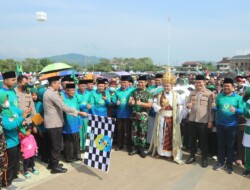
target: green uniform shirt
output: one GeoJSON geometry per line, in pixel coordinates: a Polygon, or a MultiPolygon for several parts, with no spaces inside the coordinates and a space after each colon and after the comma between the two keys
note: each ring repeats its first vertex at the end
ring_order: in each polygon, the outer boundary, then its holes
{"type": "Polygon", "coordinates": [[[77,99],[80,106],[81,111],[85,111],[83,112],[89,113],[89,109],[87,108],[87,104],[91,104],[90,100],[91,102],[90,97],[91,93],[86,90],[84,91],[86,92],[82,93],[78,90],[80,89],[77,89],[75,95],[77,99]]]}
{"type": "MultiPolygon", "coordinates": [[[[138,100],[138,98],[141,102],[146,103],[153,102],[152,96],[150,92],[146,89],[142,90],[138,89],[136,89],[132,92],[131,97],[135,98],[134,99],[134,100],[138,100]]],[[[138,112],[148,112],[149,109],[145,108],[141,106],[139,106],[135,104],[134,106],[133,104],[133,111],[138,112]]]]}
{"type": "Polygon", "coordinates": [[[7,89],[3,87],[0,88],[0,93],[4,92],[7,93],[9,102],[10,102],[10,105],[13,106],[18,107],[18,98],[15,91],[13,90],[15,89],[7,89]]]}

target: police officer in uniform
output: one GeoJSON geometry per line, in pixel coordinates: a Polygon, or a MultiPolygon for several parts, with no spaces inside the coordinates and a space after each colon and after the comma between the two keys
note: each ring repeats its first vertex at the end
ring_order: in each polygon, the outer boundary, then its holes
{"type": "Polygon", "coordinates": [[[62,148],[62,129],[64,122],[63,116],[63,112],[75,116],[81,115],[82,116],[86,116],[88,115],[84,112],[80,112],[74,109],[70,108],[63,103],[63,100],[58,91],[60,87],[60,83],[59,81],[60,77],[52,77],[48,79],[49,83],[49,87],[48,88],[45,92],[43,96],[44,116],[44,120],[45,128],[47,129],[50,143],[50,147],[51,155],[50,162],[48,168],[52,168],[51,172],[52,174],[59,173],[64,173],[68,170],[64,168],[63,168],[59,164],[60,152],[62,148]]]}
{"type": "Polygon", "coordinates": [[[213,116],[211,108],[212,103],[214,103],[215,99],[214,95],[212,92],[205,88],[205,77],[202,75],[197,75],[196,78],[195,83],[195,87],[196,89],[190,93],[189,98],[187,104],[187,108],[191,109],[189,117],[189,127],[190,149],[190,156],[186,163],[189,164],[193,163],[196,159],[195,156],[197,143],[197,139],[199,140],[202,153],[202,157],[201,166],[205,168],[206,167],[208,166],[207,158],[208,148],[208,139],[209,129],[213,127],[213,116]]]}

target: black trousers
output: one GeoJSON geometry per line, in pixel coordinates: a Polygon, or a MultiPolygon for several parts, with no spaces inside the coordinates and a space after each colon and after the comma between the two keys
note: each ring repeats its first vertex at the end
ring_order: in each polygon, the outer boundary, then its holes
{"type": "Polygon", "coordinates": [[[62,127],[58,128],[55,128],[47,129],[49,139],[50,147],[50,161],[49,163],[52,168],[58,167],[60,157],[60,153],[62,149],[62,127]]]}
{"type": "Polygon", "coordinates": [[[122,147],[124,144],[124,138],[127,145],[127,150],[130,151],[131,149],[132,138],[131,137],[131,122],[130,118],[117,118],[118,135],[118,147],[122,147]]]}
{"type": "Polygon", "coordinates": [[[35,156],[32,156],[32,157],[25,159],[24,159],[23,163],[23,167],[24,173],[28,171],[28,168],[32,168],[32,170],[35,166],[35,156]]]}
{"type": "Polygon", "coordinates": [[[195,156],[197,143],[197,140],[199,140],[199,143],[202,154],[202,158],[207,158],[208,148],[208,141],[209,129],[207,128],[208,124],[207,123],[189,122],[189,130],[190,146],[190,150],[191,156],[195,156]]]}
{"type": "Polygon", "coordinates": [[[208,141],[209,145],[208,144],[209,148],[209,154],[212,156],[218,156],[218,148],[217,133],[215,132],[209,132],[209,136],[208,139],[209,137],[208,141]]]}
{"type": "Polygon", "coordinates": [[[240,125],[238,128],[237,137],[237,155],[236,160],[239,160],[244,161],[245,149],[245,147],[243,147],[242,142],[243,139],[245,126],[240,125]]]}
{"type": "Polygon", "coordinates": [[[50,146],[48,132],[43,132],[43,133],[42,137],[39,133],[34,135],[38,146],[39,152],[39,156],[41,156],[41,160],[44,162],[48,162],[50,158],[50,146]]]}
{"type": "Polygon", "coordinates": [[[80,142],[79,131],[78,133],[68,134],[63,134],[64,151],[64,157],[66,161],[73,160],[78,157],[80,156],[80,142]]]}
{"type": "Polygon", "coordinates": [[[12,181],[13,180],[17,178],[19,176],[17,176],[19,168],[18,166],[19,162],[19,159],[20,149],[18,144],[17,146],[7,149],[7,169],[3,174],[3,179],[2,181],[3,187],[7,187],[7,186],[11,185],[12,181]]]}
{"type": "Polygon", "coordinates": [[[232,167],[232,166],[234,159],[234,146],[237,139],[237,127],[235,126],[230,127],[224,126],[219,125],[218,127],[217,125],[217,129],[218,147],[218,162],[224,165],[225,159],[227,156],[227,163],[226,161],[227,166],[232,167]]]}
{"type": "Polygon", "coordinates": [[[186,119],[182,119],[181,123],[180,124],[181,129],[181,133],[183,141],[183,146],[188,149],[189,149],[189,136],[188,127],[189,129],[188,125],[188,121],[187,123],[186,119]]]}

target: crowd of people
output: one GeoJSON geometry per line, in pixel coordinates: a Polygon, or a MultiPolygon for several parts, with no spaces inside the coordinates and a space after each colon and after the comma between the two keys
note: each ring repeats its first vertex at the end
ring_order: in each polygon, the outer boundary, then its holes
{"type": "Polygon", "coordinates": [[[48,165],[47,169],[51,170],[51,174],[68,172],[59,161],[62,153],[65,162],[69,163],[83,160],[80,153],[85,151],[85,143],[87,138],[88,114],[116,118],[115,134],[113,139],[115,151],[127,150],[129,157],[138,154],[143,158],[150,154],[156,159],[165,158],[178,164],[189,164],[196,162],[197,154],[201,156],[201,167],[207,168],[209,156],[218,161],[212,168],[217,171],[224,167],[230,175],[234,172],[233,163],[240,165],[244,164],[246,169],[242,176],[250,176],[250,77],[237,76],[236,78],[221,78],[217,75],[204,76],[196,74],[173,76],[168,69],[164,74],[148,75],[143,75],[136,78],[129,76],[114,77],[109,80],[105,78],[89,78],[85,76],[79,76],[77,80],[69,76],[59,77],[51,77],[44,81],[37,80],[32,83],[26,75],[18,75],[13,71],[2,73],[3,81],[0,91],[1,122],[0,129],[0,167],[1,185],[6,189],[18,189],[12,182],[21,182],[25,179],[17,177],[21,170],[20,161],[23,167],[22,172],[26,179],[31,178],[30,171],[36,176],[39,172],[35,166],[35,156],[48,165]],[[188,151],[190,154],[187,160],[183,160],[183,150],[188,151]]]}

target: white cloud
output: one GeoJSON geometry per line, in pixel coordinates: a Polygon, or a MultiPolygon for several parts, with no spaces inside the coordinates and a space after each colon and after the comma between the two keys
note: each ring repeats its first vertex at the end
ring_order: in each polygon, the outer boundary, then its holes
{"type": "Polygon", "coordinates": [[[235,55],[245,55],[250,54],[250,49],[246,49],[248,50],[237,50],[235,53],[235,55]]]}

